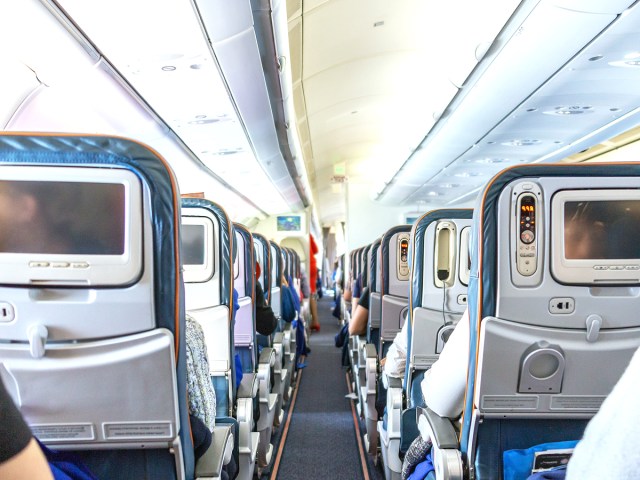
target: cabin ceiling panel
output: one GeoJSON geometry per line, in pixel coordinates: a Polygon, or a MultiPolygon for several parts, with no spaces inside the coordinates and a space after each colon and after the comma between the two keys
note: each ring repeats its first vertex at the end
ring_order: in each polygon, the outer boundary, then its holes
{"type": "Polygon", "coordinates": [[[277,213],[301,206],[301,199],[290,176],[279,146],[255,35],[250,2],[229,2],[218,0],[197,3],[199,18],[190,2],[163,2],[161,7],[148,0],[131,3],[124,0],[88,3],[77,0],[61,0],[62,6],[125,80],[208,168],[269,213],[277,213]],[[246,161],[230,160],[234,154],[253,160],[250,176],[243,175],[246,161]],[[149,11],[156,13],[149,18],[149,11]]]}
{"type": "MultiPolygon", "coordinates": [[[[400,180],[416,177],[423,178],[425,191],[439,183],[451,183],[456,176],[482,177],[487,179],[497,170],[523,160],[532,161],[564,147],[572,141],[571,132],[576,136],[581,128],[577,119],[575,128],[569,128],[562,114],[544,114],[535,110],[526,113],[527,108],[538,108],[537,102],[554,103],[555,97],[550,78],[576,55],[614,19],[614,15],[596,15],[564,10],[542,1],[524,19],[517,29],[506,28],[496,45],[485,58],[484,67],[478,70],[421,144],[419,152],[408,160],[396,176],[400,180]],[[518,82],[512,82],[516,71],[518,82]],[[571,29],[563,28],[569,24],[574,25],[571,29]]],[[[576,94],[570,76],[558,81],[567,88],[559,94],[565,98],[563,104],[571,104],[569,93],[576,94]]],[[[396,188],[397,182],[391,181],[384,195],[396,188]]],[[[590,122],[598,116],[586,114],[583,122],[590,122]]],[[[571,66],[567,66],[561,75],[572,75],[571,66]]],[[[423,194],[418,192],[408,198],[412,201],[417,197],[424,198],[423,194]]],[[[602,112],[602,116],[611,119],[610,112],[602,112]]]]}

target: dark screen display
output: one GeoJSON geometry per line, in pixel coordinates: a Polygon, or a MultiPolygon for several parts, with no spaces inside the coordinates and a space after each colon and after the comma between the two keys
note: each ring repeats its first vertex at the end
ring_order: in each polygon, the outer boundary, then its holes
{"type": "Polygon", "coordinates": [[[0,180],[0,253],[110,255],[123,255],[125,248],[125,186],[121,184],[47,181],[0,180]]]}
{"type": "Polygon", "coordinates": [[[182,225],[182,249],[183,265],[205,265],[205,225],[182,225]]]}
{"type": "Polygon", "coordinates": [[[640,259],[640,200],[616,200],[602,201],[566,202],[564,206],[564,239],[565,259],[600,259],[605,260],[628,259],[640,259]]]}

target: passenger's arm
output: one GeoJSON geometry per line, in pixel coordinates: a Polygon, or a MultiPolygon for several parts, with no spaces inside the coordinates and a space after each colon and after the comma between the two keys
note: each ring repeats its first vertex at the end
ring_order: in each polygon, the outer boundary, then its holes
{"type": "Polygon", "coordinates": [[[467,310],[458,323],[442,351],[438,359],[426,373],[421,385],[422,391],[427,407],[441,417],[456,418],[460,415],[462,411],[467,380],[469,349],[469,321],[467,310]]]}
{"type": "Polygon", "coordinates": [[[366,328],[368,323],[368,309],[367,309],[360,305],[356,306],[353,314],[349,323],[349,335],[362,335],[366,332],[366,328]]]}
{"type": "Polygon", "coordinates": [[[0,478],[15,480],[53,480],[53,476],[42,451],[36,441],[32,438],[25,448],[8,460],[0,464],[0,478]]]}
{"type": "Polygon", "coordinates": [[[31,480],[52,479],[53,477],[47,462],[39,446],[35,440],[17,408],[0,380],[0,479],[31,480]]]}

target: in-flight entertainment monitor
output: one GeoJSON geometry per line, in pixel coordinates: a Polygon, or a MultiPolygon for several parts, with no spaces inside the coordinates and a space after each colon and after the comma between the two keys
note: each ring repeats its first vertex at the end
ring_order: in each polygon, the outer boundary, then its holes
{"type": "Polygon", "coordinates": [[[32,286],[110,287],[132,284],[140,277],[142,270],[143,210],[141,181],[132,171],[116,168],[74,167],[56,167],[33,165],[2,165],[0,169],[0,284],[32,286]]]}
{"type": "Polygon", "coordinates": [[[181,250],[184,282],[189,283],[207,282],[214,275],[214,244],[213,240],[214,229],[213,222],[208,218],[200,216],[183,216],[181,228],[182,249],[181,250]]]}
{"type": "Polygon", "coordinates": [[[640,283],[640,194],[640,190],[618,189],[604,189],[600,190],[567,190],[556,193],[552,198],[551,213],[552,240],[551,238],[552,258],[551,272],[558,281],[569,284],[615,284],[620,283],[631,284],[640,283]]]}
{"type": "Polygon", "coordinates": [[[302,228],[302,221],[300,215],[286,215],[284,216],[277,216],[277,231],[300,232],[302,228]]]}

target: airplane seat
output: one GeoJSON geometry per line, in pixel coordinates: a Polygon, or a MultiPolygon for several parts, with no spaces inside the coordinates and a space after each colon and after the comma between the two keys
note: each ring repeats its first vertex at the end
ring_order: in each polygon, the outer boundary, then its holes
{"type": "MultiPolygon", "coordinates": [[[[270,464],[274,445],[270,443],[274,421],[276,414],[277,394],[273,393],[273,389],[275,381],[275,372],[276,354],[272,346],[271,336],[256,334],[256,338],[259,346],[259,363],[258,367],[260,415],[257,428],[260,435],[260,439],[258,447],[257,462],[259,472],[270,464]]],[[[270,303],[272,299],[272,264],[273,260],[269,241],[261,234],[253,233],[254,247],[261,270],[260,278],[256,278],[262,285],[266,301],[270,303]]]]}
{"type": "Polygon", "coordinates": [[[0,325],[0,376],[36,437],[52,449],[74,451],[99,479],[194,478],[196,469],[188,414],[184,300],[180,264],[179,232],[180,204],[176,180],[163,159],[141,144],[122,138],[45,134],[4,134],[0,136],[0,192],[16,204],[9,210],[16,215],[11,224],[0,227],[1,242],[0,297],[8,314],[0,325]]]}
{"type": "MultiPolygon", "coordinates": [[[[390,229],[383,235],[380,246],[381,274],[381,308],[380,341],[378,352],[378,361],[385,357],[396,335],[401,330],[407,315],[409,304],[410,255],[409,244],[411,225],[399,225],[390,229]]],[[[402,463],[398,456],[399,447],[401,436],[401,414],[403,402],[402,379],[390,379],[387,394],[387,410],[386,417],[378,420],[377,427],[385,473],[386,480],[400,479],[402,463]]]]}
{"type": "MultiPolygon", "coordinates": [[[[367,340],[367,335],[366,331],[362,334],[353,336],[354,357],[353,360],[356,367],[357,375],[356,382],[358,398],[358,408],[361,415],[365,418],[365,405],[368,391],[371,391],[367,386],[367,368],[369,362],[369,368],[375,368],[376,364],[374,355],[371,360],[367,358],[367,352],[372,350],[366,348],[367,340]]],[[[359,255],[359,275],[361,279],[361,296],[365,289],[369,287],[369,277],[368,273],[369,267],[369,253],[371,249],[371,245],[367,245],[360,250],[359,255]]],[[[372,393],[375,397],[375,380],[374,378],[373,389],[372,393]]],[[[368,436],[364,440],[368,442],[368,436]]]]}
{"type": "Polygon", "coordinates": [[[637,188],[640,163],[621,164],[529,165],[508,169],[494,177],[481,196],[474,217],[472,236],[472,262],[469,289],[469,368],[460,434],[456,434],[451,423],[426,409],[419,422],[425,433],[432,433],[437,478],[503,479],[504,468],[503,452],[551,442],[579,440],[587,423],[595,414],[620,377],[640,343],[640,321],[637,317],[640,261],[640,252],[625,252],[622,259],[614,239],[609,236],[617,219],[630,219],[627,236],[635,236],[640,228],[640,198],[637,188]]]}
{"type": "MultiPolygon", "coordinates": [[[[276,357],[274,367],[274,384],[272,392],[277,395],[276,410],[276,414],[274,418],[274,427],[279,426],[284,416],[283,406],[285,394],[289,390],[290,378],[288,370],[285,367],[285,337],[278,327],[276,331],[271,335],[272,339],[272,344],[276,357]]],[[[283,255],[281,247],[274,242],[270,242],[271,253],[273,260],[271,264],[272,286],[269,304],[280,325],[281,318],[281,293],[282,283],[283,255]]],[[[286,350],[291,349],[288,345],[286,350]]]]}
{"type": "Polygon", "coordinates": [[[472,209],[443,209],[429,212],[422,216],[416,223],[411,235],[412,269],[411,273],[409,321],[407,328],[407,367],[405,371],[404,385],[409,407],[423,406],[420,384],[424,374],[437,359],[450,334],[467,307],[467,287],[469,279],[469,237],[472,220],[472,209]]]}
{"type": "MultiPolygon", "coordinates": [[[[428,212],[417,220],[411,232],[410,243],[411,265],[409,322],[407,326],[407,360],[402,387],[407,404],[401,406],[400,421],[400,440],[397,452],[387,454],[402,457],[418,434],[417,415],[419,407],[424,407],[421,385],[424,374],[437,359],[450,333],[466,308],[467,300],[469,235],[472,215],[472,209],[444,209],[428,212]]],[[[387,409],[397,419],[393,404],[388,404],[387,409]]]]}
{"type": "Polygon", "coordinates": [[[252,414],[247,416],[243,413],[250,409],[251,399],[240,399],[237,394],[234,331],[236,313],[233,307],[233,274],[238,255],[233,241],[235,237],[233,226],[224,210],[212,201],[199,198],[182,198],[182,227],[181,225],[186,310],[202,327],[208,352],[210,380],[216,393],[216,418],[219,424],[232,428],[235,434],[233,454],[239,469],[243,467],[240,457],[240,450],[246,447],[242,441],[247,439],[240,433],[251,429],[253,423],[252,414]],[[243,415],[239,419],[238,412],[243,415]]]}
{"type": "Polygon", "coordinates": [[[243,377],[237,389],[237,399],[236,416],[239,421],[239,479],[248,480],[252,478],[254,473],[260,435],[257,431],[256,419],[253,412],[259,411],[259,382],[257,374],[258,364],[256,332],[254,315],[255,265],[253,242],[252,236],[248,229],[242,225],[234,223],[233,227],[235,234],[237,253],[234,263],[234,287],[238,293],[238,303],[239,307],[235,315],[234,339],[235,349],[240,356],[243,369],[243,377]]]}

